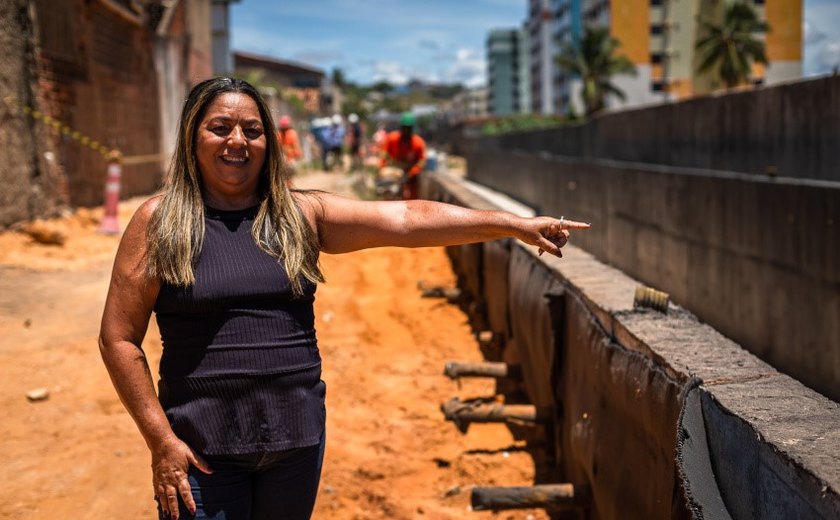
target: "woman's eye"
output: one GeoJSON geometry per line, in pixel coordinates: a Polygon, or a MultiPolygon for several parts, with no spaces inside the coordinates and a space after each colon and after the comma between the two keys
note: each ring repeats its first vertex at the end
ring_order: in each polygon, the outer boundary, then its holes
{"type": "Polygon", "coordinates": [[[211,131],[216,134],[221,136],[222,135],[226,135],[229,131],[227,127],[225,126],[216,126],[211,128],[211,131]]]}
{"type": "Polygon", "coordinates": [[[245,136],[249,138],[250,139],[255,139],[261,136],[263,132],[259,129],[255,128],[248,128],[250,129],[245,129],[244,132],[245,136]]]}

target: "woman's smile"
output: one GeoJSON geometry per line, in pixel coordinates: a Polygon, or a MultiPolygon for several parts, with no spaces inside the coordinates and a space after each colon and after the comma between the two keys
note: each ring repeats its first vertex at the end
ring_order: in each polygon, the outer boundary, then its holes
{"type": "Polygon", "coordinates": [[[258,108],[253,99],[242,93],[229,92],[221,95],[211,102],[196,132],[196,156],[207,200],[213,205],[228,207],[251,204],[255,201],[259,178],[265,162],[267,142],[266,137],[258,108]]]}

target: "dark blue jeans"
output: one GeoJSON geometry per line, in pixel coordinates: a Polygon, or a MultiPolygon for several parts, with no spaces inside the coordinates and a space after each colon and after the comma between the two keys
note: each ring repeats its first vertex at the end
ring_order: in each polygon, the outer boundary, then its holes
{"type": "MultiPolygon", "coordinates": [[[[188,477],[196,505],[196,515],[192,516],[179,498],[180,519],[221,520],[304,520],[310,519],[314,506],[323,462],[325,439],[323,435],[319,445],[274,453],[250,455],[218,456],[205,456],[206,461],[215,472],[210,476],[191,466],[188,477]]],[[[158,507],[159,519],[166,519],[158,507]]]]}

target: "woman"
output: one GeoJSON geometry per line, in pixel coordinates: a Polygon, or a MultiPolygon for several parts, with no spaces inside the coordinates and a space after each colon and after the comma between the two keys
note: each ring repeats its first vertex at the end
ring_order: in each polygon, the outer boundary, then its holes
{"type": "Polygon", "coordinates": [[[318,265],[318,253],[341,253],[382,246],[412,247],[460,244],[513,236],[558,256],[570,229],[585,229],[589,225],[544,217],[525,219],[503,212],[478,211],[427,201],[393,202],[360,202],[325,193],[289,190],[282,176],[282,159],[270,113],[257,91],[242,80],[215,78],[195,86],[182,111],[175,156],[163,192],[142,205],[127,227],[118,250],[102,322],[100,349],[114,385],[151,451],[154,489],[160,516],[227,519],[310,518],[316,495],[324,448],[324,384],[320,379],[320,360],[314,330],[313,302],[316,283],[324,281],[318,265]],[[159,398],[156,394],[141,345],[152,311],[156,313],[164,348],[160,365],[159,398]]]}

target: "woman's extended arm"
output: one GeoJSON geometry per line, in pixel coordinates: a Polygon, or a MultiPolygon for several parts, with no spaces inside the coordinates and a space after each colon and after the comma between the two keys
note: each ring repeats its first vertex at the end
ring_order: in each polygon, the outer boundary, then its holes
{"type": "Polygon", "coordinates": [[[179,493],[191,512],[195,507],[186,477],[186,471],[191,463],[208,472],[206,465],[199,461],[188,447],[174,435],[155,393],[147,360],[141,346],[160,286],[159,282],[146,276],[144,262],[147,248],[146,229],[156,203],[155,198],[141,206],[126,228],[117,253],[103,316],[99,340],[100,353],[119,396],[137,425],[152,454],[155,493],[159,497],[163,510],[173,511],[173,519],[178,517],[177,498],[179,493]]]}
{"type": "Polygon", "coordinates": [[[344,253],[372,247],[390,246],[413,247],[454,245],[478,242],[508,237],[514,237],[560,257],[560,249],[568,238],[568,229],[588,229],[590,224],[547,217],[524,218],[502,211],[475,210],[454,205],[422,200],[387,202],[363,202],[325,193],[304,193],[299,197],[308,213],[315,222],[322,251],[329,253],[344,253]]]}

